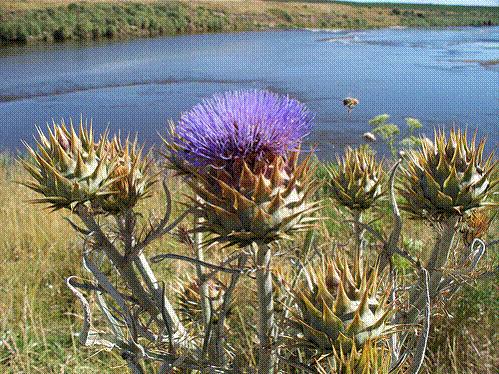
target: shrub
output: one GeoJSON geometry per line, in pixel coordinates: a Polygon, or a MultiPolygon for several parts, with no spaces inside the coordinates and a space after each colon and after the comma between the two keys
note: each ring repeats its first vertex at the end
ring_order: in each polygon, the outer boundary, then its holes
{"type": "Polygon", "coordinates": [[[106,37],[110,39],[114,37],[116,33],[116,28],[113,26],[108,26],[103,34],[104,37],[106,37]]]}
{"type": "Polygon", "coordinates": [[[83,40],[84,39],[88,39],[92,33],[93,29],[92,28],[92,24],[89,22],[86,22],[82,23],[77,23],[73,31],[73,36],[74,34],[75,38],[83,40]]]}
{"type": "Polygon", "coordinates": [[[55,30],[54,30],[52,35],[55,42],[62,42],[69,38],[68,37],[68,36],[64,27],[65,26],[62,26],[55,30]]]}
{"type": "Polygon", "coordinates": [[[287,22],[292,22],[293,20],[293,18],[291,14],[285,10],[281,9],[270,9],[269,12],[279,18],[287,22]]]}

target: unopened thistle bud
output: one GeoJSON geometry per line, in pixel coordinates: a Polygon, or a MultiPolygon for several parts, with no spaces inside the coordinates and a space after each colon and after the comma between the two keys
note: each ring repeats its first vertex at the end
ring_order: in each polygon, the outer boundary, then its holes
{"type": "Polygon", "coordinates": [[[59,125],[54,123],[53,128],[48,127],[46,136],[39,128],[37,142],[38,150],[36,151],[25,143],[27,149],[32,159],[30,161],[20,160],[23,165],[33,178],[34,182],[30,181],[23,184],[45,197],[33,201],[41,203],[48,203],[53,209],[70,208],[76,204],[94,200],[98,197],[109,194],[109,176],[114,167],[114,162],[110,159],[104,145],[108,142],[106,130],[98,142],[94,142],[92,125],[88,126],[81,121],[78,135],[72,124],[68,129],[63,122],[59,125]]]}
{"type": "Polygon", "coordinates": [[[356,149],[352,149],[348,147],[344,155],[341,159],[337,156],[337,165],[327,165],[328,176],[328,185],[331,195],[336,201],[352,210],[362,211],[371,207],[382,195],[382,191],[381,187],[384,175],[382,164],[377,162],[374,155],[370,150],[363,147],[356,149]]]}
{"type": "Polygon", "coordinates": [[[472,209],[485,205],[497,205],[497,203],[487,203],[487,197],[499,180],[494,178],[493,173],[498,163],[492,153],[485,161],[483,157],[485,143],[482,139],[477,146],[475,142],[476,136],[468,143],[466,131],[452,129],[448,137],[442,132],[435,133],[433,142],[426,138],[422,138],[420,149],[412,151],[408,154],[407,168],[404,170],[398,190],[406,201],[400,207],[408,212],[415,218],[424,218],[432,220],[442,220],[452,216],[460,216],[472,209]]]}
{"type": "MultiPolygon", "coordinates": [[[[316,270],[309,269],[313,289],[309,291],[309,286],[304,284],[293,290],[298,308],[291,322],[304,337],[304,345],[316,350],[318,356],[332,356],[331,367],[333,373],[366,373],[379,374],[388,372],[389,358],[388,352],[380,348],[386,343],[387,334],[393,330],[388,320],[393,313],[393,305],[388,303],[388,290],[382,290],[376,266],[369,270],[364,268],[358,257],[352,267],[352,271],[345,257],[337,257],[316,270]],[[368,370],[379,366],[379,371],[368,370]],[[356,371],[348,371],[349,366],[356,371]]],[[[297,341],[293,340],[292,345],[296,346],[297,341]]]]}

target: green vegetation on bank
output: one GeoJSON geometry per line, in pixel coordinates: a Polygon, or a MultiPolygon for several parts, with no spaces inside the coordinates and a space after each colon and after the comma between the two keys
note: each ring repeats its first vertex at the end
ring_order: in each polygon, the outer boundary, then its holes
{"type": "Polygon", "coordinates": [[[68,40],[84,40],[125,36],[148,36],[194,32],[222,31],[228,23],[227,16],[223,13],[201,7],[197,7],[193,13],[187,6],[180,4],[158,4],[124,3],[120,4],[104,3],[91,4],[83,3],[73,3],[66,5],[16,12],[0,15],[0,40],[5,43],[26,43],[31,40],[53,41],[58,42],[68,40]]]}
{"type": "Polygon", "coordinates": [[[252,1],[242,2],[224,2],[204,1],[178,2],[154,0],[140,2],[92,1],[94,2],[55,0],[49,2],[38,0],[27,0],[18,2],[5,1],[0,4],[0,44],[24,44],[32,42],[57,42],[69,40],[90,40],[195,33],[269,29],[270,28],[301,28],[306,27],[329,28],[361,28],[395,26],[399,25],[424,27],[499,25],[499,9],[491,7],[452,7],[391,4],[318,3],[306,2],[278,2],[270,1],[256,4],[252,1]]]}

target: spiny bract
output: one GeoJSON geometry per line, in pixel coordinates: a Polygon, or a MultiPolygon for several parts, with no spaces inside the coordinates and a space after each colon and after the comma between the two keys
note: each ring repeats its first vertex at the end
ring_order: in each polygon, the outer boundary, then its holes
{"type": "MultiPolygon", "coordinates": [[[[183,321],[188,327],[194,324],[201,324],[203,311],[202,310],[201,302],[200,285],[198,281],[187,277],[185,280],[179,280],[179,286],[176,290],[177,299],[180,308],[180,312],[183,321]]],[[[212,279],[207,282],[207,289],[209,300],[210,308],[215,318],[217,317],[223,304],[224,292],[224,287],[222,282],[218,279],[212,279]]]]}
{"type": "Polygon", "coordinates": [[[463,240],[466,246],[469,246],[473,243],[474,239],[481,239],[485,236],[494,217],[493,214],[491,218],[484,208],[480,209],[474,210],[468,215],[467,215],[463,221],[462,229],[461,229],[463,240]]]}
{"type": "Polygon", "coordinates": [[[392,305],[387,302],[388,290],[381,294],[380,285],[378,278],[377,266],[370,270],[370,274],[363,268],[357,256],[352,273],[349,268],[346,258],[339,257],[334,261],[328,261],[326,265],[315,271],[310,269],[313,286],[312,291],[305,285],[294,291],[300,313],[295,316],[293,320],[295,324],[303,334],[305,339],[317,350],[323,354],[345,352],[351,352],[354,345],[356,350],[362,350],[364,345],[384,338],[392,328],[388,323],[388,319],[393,311],[392,305]]]}
{"type": "Polygon", "coordinates": [[[434,142],[426,138],[421,140],[421,149],[409,152],[408,164],[398,189],[405,201],[400,207],[409,212],[415,218],[426,218],[434,220],[446,219],[451,216],[460,215],[471,209],[485,205],[488,193],[497,184],[499,180],[491,180],[491,174],[497,165],[497,161],[493,161],[493,153],[483,162],[483,155],[485,143],[483,139],[475,146],[476,133],[468,144],[466,131],[451,129],[448,139],[443,131],[435,132],[434,142]]]}
{"type": "Polygon", "coordinates": [[[298,165],[298,152],[293,152],[288,160],[277,156],[271,163],[263,162],[259,163],[251,169],[244,160],[234,165],[234,171],[229,174],[222,170],[214,170],[212,174],[206,175],[199,175],[194,179],[188,180],[189,185],[202,200],[193,200],[193,204],[204,218],[197,230],[214,234],[213,241],[245,246],[255,242],[269,243],[275,240],[289,237],[292,232],[311,228],[316,219],[309,215],[319,209],[319,202],[308,203],[308,198],[317,190],[317,185],[312,178],[313,172],[309,172],[310,162],[308,158],[298,165]]]}
{"type": "Polygon", "coordinates": [[[335,200],[352,210],[356,210],[361,211],[370,208],[374,203],[382,194],[381,186],[384,174],[382,164],[377,162],[373,153],[366,147],[355,149],[348,147],[342,159],[337,156],[337,167],[332,165],[327,165],[326,169],[329,175],[328,184],[331,193],[335,200]]]}
{"type": "Polygon", "coordinates": [[[70,208],[76,204],[92,200],[99,196],[111,194],[108,188],[111,181],[109,177],[114,167],[114,161],[109,159],[109,155],[106,145],[108,141],[107,130],[96,144],[94,140],[92,126],[84,125],[82,120],[79,127],[78,136],[71,122],[69,130],[63,122],[59,125],[54,123],[52,129],[48,127],[48,137],[44,134],[42,130],[38,127],[37,152],[26,143],[24,144],[33,160],[28,161],[21,159],[22,164],[35,180],[35,182],[26,182],[23,184],[45,197],[33,201],[41,203],[48,203],[53,209],[70,208]]]}
{"type": "Polygon", "coordinates": [[[149,155],[142,156],[142,148],[139,148],[137,138],[132,142],[127,139],[123,144],[120,138],[115,136],[106,146],[108,151],[110,160],[114,160],[115,166],[110,174],[112,182],[109,186],[111,193],[98,200],[97,204],[107,212],[114,213],[132,208],[137,203],[139,199],[147,197],[151,186],[157,181],[151,171],[152,161],[149,155]]]}
{"type": "MultiPolygon", "coordinates": [[[[316,365],[318,373],[331,374],[390,374],[390,354],[388,347],[384,344],[379,344],[375,341],[366,341],[360,351],[353,345],[350,351],[345,352],[341,349],[334,352],[334,355],[325,357],[322,361],[317,361],[316,365]]],[[[391,373],[394,374],[398,372],[397,370],[391,373]]]]}

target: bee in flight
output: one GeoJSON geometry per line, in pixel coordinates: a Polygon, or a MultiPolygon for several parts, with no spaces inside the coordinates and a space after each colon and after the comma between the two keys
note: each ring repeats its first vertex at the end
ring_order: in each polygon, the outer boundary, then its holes
{"type": "Polygon", "coordinates": [[[351,112],[353,108],[359,104],[359,100],[356,98],[350,97],[346,97],[348,98],[344,98],[343,101],[342,100],[344,106],[347,107],[349,113],[351,112]]]}

